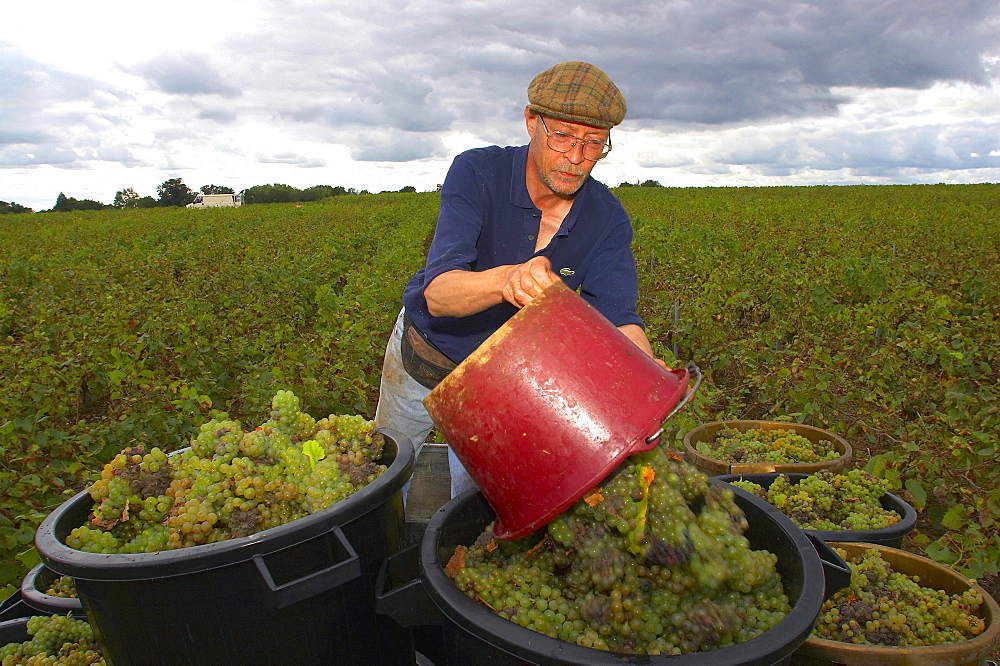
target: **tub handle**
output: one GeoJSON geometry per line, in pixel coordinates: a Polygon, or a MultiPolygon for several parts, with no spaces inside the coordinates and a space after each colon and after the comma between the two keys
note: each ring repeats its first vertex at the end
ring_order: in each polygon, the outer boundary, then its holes
{"type": "Polygon", "coordinates": [[[375,610],[377,615],[388,616],[403,628],[411,628],[430,625],[443,626],[445,619],[442,613],[431,600],[421,580],[419,570],[419,549],[421,544],[418,542],[384,559],[377,577],[375,595],[375,610]],[[394,579],[405,581],[392,589],[388,589],[394,579]]]}
{"type": "Polygon", "coordinates": [[[806,531],[806,536],[810,539],[822,563],[825,582],[824,595],[824,600],[829,600],[838,591],[851,585],[851,570],[849,566],[836,552],[831,546],[818,537],[806,531]]]}
{"type": "Polygon", "coordinates": [[[254,555],[252,559],[265,584],[271,593],[270,599],[275,609],[282,609],[298,602],[328,591],[360,577],[362,573],[360,559],[355,550],[348,541],[339,525],[334,525],[332,529],[316,538],[322,538],[332,534],[339,546],[346,558],[332,565],[279,585],[275,581],[267,565],[266,556],[254,555]]]}
{"type": "MultiPolygon", "coordinates": [[[[661,423],[666,421],[673,416],[691,400],[702,382],[703,376],[698,366],[692,362],[686,365],[687,374],[695,376],[695,385],[689,389],[684,396],[661,421],[661,423]]],[[[647,444],[654,444],[662,434],[664,430],[663,425],[653,434],[646,438],[647,444]]]]}

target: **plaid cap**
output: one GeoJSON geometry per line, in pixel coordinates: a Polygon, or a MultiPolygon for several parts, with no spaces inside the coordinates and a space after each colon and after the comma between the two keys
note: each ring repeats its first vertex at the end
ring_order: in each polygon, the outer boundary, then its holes
{"type": "Polygon", "coordinates": [[[626,102],[620,91],[603,71],[587,62],[571,61],[558,64],[538,74],[528,87],[529,110],[533,113],[569,122],[577,123],[608,130],[623,121],[626,111],[626,102]]]}

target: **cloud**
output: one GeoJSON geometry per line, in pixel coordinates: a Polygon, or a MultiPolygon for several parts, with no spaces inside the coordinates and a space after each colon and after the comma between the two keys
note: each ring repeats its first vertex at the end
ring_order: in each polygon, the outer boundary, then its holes
{"type": "Polygon", "coordinates": [[[403,162],[431,157],[445,157],[444,144],[437,136],[417,133],[395,132],[391,133],[366,133],[358,138],[351,150],[351,158],[360,161],[374,161],[403,162]]]}
{"type": "Polygon", "coordinates": [[[261,163],[282,164],[292,165],[309,168],[313,168],[326,166],[326,162],[321,159],[308,157],[291,152],[285,152],[283,153],[257,156],[257,161],[261,163]]]}
{"type": "Polygon", "coordinates": [[[66,72],[34,60],[8,45],[0,44],[0,117],[2,124],[0,131],[0,167],[46,164],[77,167],[76,136],[77,130],[89,137],[119,122],[117,106],[127,95],[111,85],[96,79],[66,72]]]}
{"type": "Polygon", "coordinates": [[[171,95],[219,95],[225,97],[233,97],[239,94],[237,87],[214,67],[206,55],[187,52],[185,53],[165,53],[132,67],[122,67],[126,71],[142,77],[154,89],[171,95]]]}
{"type": "Polygon", "coordinates": [[[232,124],[236,122],[238,118],[238,114],[234,109],[212,108],[204,108],[197,112],[197,117],[202,120],[208,120],[223,124],[232,124]]]}

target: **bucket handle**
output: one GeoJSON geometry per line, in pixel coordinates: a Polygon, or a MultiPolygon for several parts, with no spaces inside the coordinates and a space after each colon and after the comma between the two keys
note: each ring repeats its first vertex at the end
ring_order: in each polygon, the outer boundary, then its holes
{"type": "Polygon", "coordinates": [[[404,629],[430,625],[443,626],[445,619],[439,608],[432,602],[420,578],[419,563],[419,551],[421,544],[418,542],[384,559],[377,577],[375,595],[375,614],[388,616],[404,629]],[[392,589],[387,589],[393,579],[406,581],[392,589]]]}
{"type": "Polygon", "coordinates": [[[282,609],[298,602],[328,591],[360,577],[362,573],[360,559],[355,550],[348,541],[339,525],[334,525],[332,529],[316,538],[320,538],[332,534],[346,555],[346,559],[286,583],[276,584],[269,570],[264,556],[254,555],[252,559],[265,584],[271,593],[270,599],[275,609],[282,609]]]}
{"type": "MultiPolygon", "coordinates": [[[[666,421],[672,417],[690,401],[702,383],[703,377],[702,373],[697,365],[693,363],[688,363],[685,369],[686,374],[695,376],[695,384],[687,391],[685,395],[671,410],[661,421],[661,423],[666,421]]],[[[654,444],[663,433],[665,429],[662,426],[653,434],[646,438],[647,444],[654,444]]]]}
{"type": "Polygon", "coordinates": [[[825,582],[824,593],[824,600],[829,600],[838,591],[851,585],[851,568],[830,545],[815,535],[808,532],[804,532],[812,543],[820,559],[823,569],[825,582]]]}

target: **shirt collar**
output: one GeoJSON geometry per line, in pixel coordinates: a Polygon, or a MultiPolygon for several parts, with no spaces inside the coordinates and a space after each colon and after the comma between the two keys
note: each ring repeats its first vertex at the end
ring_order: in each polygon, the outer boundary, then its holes
{"type": "Polygon", "coordinates": [[[526,184],[526,164],[528,153],[528,144],[517,148],[514,157],[512,168],[511,188],[510,197],[511,203],[515,206],[527,209],[534,209],[535,207],[528,192],[526,184]]]}

